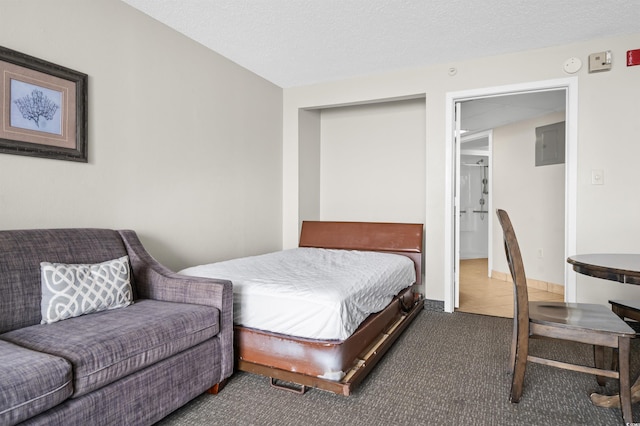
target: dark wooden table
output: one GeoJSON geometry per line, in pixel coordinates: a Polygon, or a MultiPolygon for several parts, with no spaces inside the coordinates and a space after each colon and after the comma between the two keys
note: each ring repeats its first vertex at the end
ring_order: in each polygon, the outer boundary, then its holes
{"type": "Polygon", "coordinates": [[[640,254],[624,254],[602,253],[600,254],[587,254],[570,256],[567,260],[568,263],[572,264],[575,271],[582,274],[595,277],[623,283],[640,285],[640,254]]]}
{"type": "MultiPolygon", "coordinates": [[[[625,254],[602,253],[598,254],[587,254],[570,256],[567,260],[568,263],[572,264],[575,271],[584,275],[630,284],[640,285],[640,254],[625,254]]],[[[620,404],[618,395],[604,395],[593,393],[590,398],[595,405],[603,407],[619,407],[620,404]]],[[[631,388],[631,396],[633,404],[640,401],[640,376],[635,382],[631,388]]]]}

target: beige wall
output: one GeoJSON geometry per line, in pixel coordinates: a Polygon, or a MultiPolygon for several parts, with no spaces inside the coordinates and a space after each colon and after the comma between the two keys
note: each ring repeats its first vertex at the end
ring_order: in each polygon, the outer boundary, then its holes
{"type": "MultiPolygon", "coordinates": [[[[493,132],[492,164],[493,168],[493,206],[507,211],[511,217],[521,249],[526,271],[528,278],[564,285],[565,259],[565,231],[564,227],[565,213],[565,164],[558,164],[535,167],[535,157],[536,127],[564,121],[565,113],[561,112],[496,128],[493,132]],[[539,256],[538,250],[542,250],[542,257],[539,256]]],[[[508,275],[509,271],[504,252],[502,230],[494,213],[492,211],[493,228],[492,249],[493,269],[508,275]]]]}
{"type": "Polygon", "coordinates": [[[326,109],[322,110],[321,121],[321,144],[320,214],[321,220],[425,223],[425,175],[424,165],[425,145],[425,99],[418,99],[326,109]]]}
{"type": "Polygon", "coordinates": [[[301,109],[299,112],[300,131],[299,140],[299,162],[306,166],[299,169],[299,195],[301,202],[301,206],[300,217],[304,220],[321,220],[320,209],[320,199],[319,194],[321,186],[321,173],[320,169],[321,147],[321,110],[305,110],[301,109]]]}
{"type": "MultiPolygon", "coordinates": [[[[426,127],[424,168],[426,173],[425,215],[426,255],[426,297],[444,301],[445,251],[445,214],[446,95],[451,92],[563,78],[567,77],[562,68],[564,60],[575,56],[586,60],[590,53],[611,49],[614,59],[613,70],[590,75],[585,67],[577,73],[578,89],[577,251],[582,253],[598,251],[638,251],[640,198],[636,196],[638,179],[637,160],[640,156],[640,146],[635,137],[640,132],[638,116],[640,105],[637,89],[640,85],[640,67],[625,67],[626,50],[640,47],[640,34],[626,36],[606,39],[428,67],[284,90],[283,131],[283,235],[285,247],[295,245],[300,210],[298,194],[298,168],[304,166],[298,163],[298,109],[360,103],[426,94],[426,127]],[[591,185],[591,169],[604,169],[605,184],[600,186],[591,185]],[[457,67],[456,76],[448,76],[449,67],[457,67]]],[[[578,276],[577,297],[579,301],[606,302],[606,298],[632,294],[640,298],[640,289],[578,276]]]]}
{"type": "Polygon", "coordinates": [[[0,229],[43,227],[98,227],[135,229],[154,257],[175,269],[200,263],[281,248],[282,182],[282,89],[266,81],[148,17],[118,0],[3,0],[0,4],[0,42],[3,46],[86,73],[89,77],[89,164],[0,154],[0,229]]]}

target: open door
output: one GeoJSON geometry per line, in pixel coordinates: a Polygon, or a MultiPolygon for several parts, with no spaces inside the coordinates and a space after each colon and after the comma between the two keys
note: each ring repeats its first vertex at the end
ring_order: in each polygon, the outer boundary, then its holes
{"type": "Polygon", "coordinates": [[[453,219],[454,225],[454,261],[453,266],[454,270],[453,274],[455,293],[455,299],[454,303],[455,309],[459,307],[459,288],[460,270],[459,268],[460,262],[460,181],[459,177],[460,163],[461,125],[461,110],[462,106],[461,102],[456,102],[454,107],[455,111],[454,150],[454,160],[455,164],[454,169],[456,171],[454,174],[454,206],[453,211],[454,215],[453,219]]]}
{"type": "Polygon", "coordinates": [[[456,116],[456,126],[454,142],[455,171],[454,176],[455,183],[454,196],[455,211],[454,224],[454,268],[455,308],[460,308],[460,293],[463,289],[464,282],[461,282],[461,261],[465,259],[483,257],[488,258],[486,276],[490,276],[492,265],[492,225],[492,205],[491,198],[493,191],[489,188],[492,183],[491,170],[491,158],[492,130],[469,133],[465,133],[462,113],[465,107],[464,102],[455,102],[456,116]],[[479,221],[483,225],[477,225],[479,221]],[[472,160],[472,164],[467,163],[472,160]]]}
{"type": "MultiPolygon", "coordinates": [[[[566,134],[566,146],[565,150],[566,164],[564,179],[565,208],[564,213],[564,249],[565,257],[575,252],[576,240],[576,218],[577,202],[576,198],[577,176],[577,79],[568,78],[489,88],[447,93],[446,123],[450,133],[446,136],[446,152],[445,209],[445,238],[444,311],[453,312],[459,305],[460,221],[460,165],[461,131],[465,126],[462,110],[466,101],[550,91],[563,91],[565,100],[566,134]]],[[[575,276],[566,264],[564,270],[565,281],[565,301],[576,302],[575,276]]],[[[488,214],[493,215],[492,210],[488,214]]]]}

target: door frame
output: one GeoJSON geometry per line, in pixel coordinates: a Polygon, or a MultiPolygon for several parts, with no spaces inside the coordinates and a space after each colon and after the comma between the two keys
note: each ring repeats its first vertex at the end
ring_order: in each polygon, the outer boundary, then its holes
{"type": "MultiPolygon", "coordinates": [[[[456,103],[482,98],[554,90],[565,90],[566,108],[565,116],[566,124],[565,165],[565,258],[576,252],[577,184],[578,77],[570,77],[560,79],[548,80],[452,92],[446,93],[445,142],[445,206],[444,306],[445,312],[453,312],[457,306],[459,290],[457,275],[458,266],[454,260],[459,257],[459,248],[455,243],[458,231],[455,225],[455,219],[458,209],[456,197],[456,183],[459,177],[458,165],[459,159],[459,150],[456,144],[456,132],[455,109],[456,103]]],[[[571,273],[571,268],[565,262],[565,290],[564,297],[566,302],[577,302],[576,275],[571,273]]]]}

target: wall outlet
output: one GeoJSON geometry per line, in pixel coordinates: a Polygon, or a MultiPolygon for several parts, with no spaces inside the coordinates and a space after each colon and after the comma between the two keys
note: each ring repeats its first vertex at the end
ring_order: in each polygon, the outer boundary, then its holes
{"type": "Polygon", "coordinates": [[[542,258],[544,257],[543,249],[541,248],[540,247],[537,251],[537,257],[541,259],[542,258]]]}

